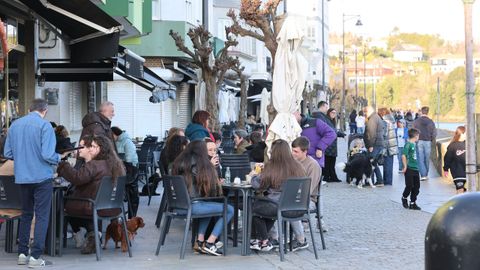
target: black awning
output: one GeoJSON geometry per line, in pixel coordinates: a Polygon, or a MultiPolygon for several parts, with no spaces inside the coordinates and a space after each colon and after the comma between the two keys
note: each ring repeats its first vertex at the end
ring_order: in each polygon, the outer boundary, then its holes
{"type": "Polygon", "coordinates": [[[187,81],[191,80],[194,82],[192,83],[197,83],[198,81],[197,75],[194,69],[191,68],[183,64],[178,62],[174,62],[174,64],[170,64],[166,65],[166,68],[170,69],[170,70],[178,72],[184,75],[186,79],[184,80],[187,81]]]}
{"type": "Polygon", "coordinates": [[[38,16],[60,30],[63,38],[67,37],[71,50],[71,62],[88,62],[100,59],[108,59],[116,56],[117,52],[119,37],[119,33],[123,27],[114,19],[89,0],[19,0],[30,9],[38,16]]]}
{"type": "Polygon", "coordinates": [[[172,84],[166,81],[159,76],[154,72],[142,64],[137,68],[142,70],[141,75],[137,72],[133,72],[131,66],[133,62],[135,62],[135,66],[139,64],[134,61],[131,62],[126,62],[124,58],[119,57],[115,73],[131,81],[152,92],[158,90],[171,90],[175,91],[176,87],[172,84]],[[139,74],[139,76],[133,75],[135,74],[139,74]],[[128,65],[125,64],[128,63],[128,65]]]}
{"type": "Polygon", "coordinates": [[[39,70],[40,76],[39,80],[59,82],[76,81],[113,81],[113,74],[115,67],[115,63],[113,62],[91,63],[44,63],[39,63],[39,70]]]}

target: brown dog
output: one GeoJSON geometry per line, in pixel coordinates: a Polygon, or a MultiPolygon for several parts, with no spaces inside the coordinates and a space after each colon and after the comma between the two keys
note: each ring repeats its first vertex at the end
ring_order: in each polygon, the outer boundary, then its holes
{"type": "MultiPolygon", "coordinates": [[[[126,237],[122,228],[122,224],[117,221],[119,220],[113,220],[107,227],[103,249],[106,249],[106,246],[109,239],[112,238],[115,243],[115,248],[119,248],[117,243],[121,242],[122,253],[127,251],[127,244],[126,237]]],[[[128,238],[130,241],[134,239],[138,229],[144,227],[144,223],[142,217],[134,217],[127,221],[127,226],[128,238]]]]}

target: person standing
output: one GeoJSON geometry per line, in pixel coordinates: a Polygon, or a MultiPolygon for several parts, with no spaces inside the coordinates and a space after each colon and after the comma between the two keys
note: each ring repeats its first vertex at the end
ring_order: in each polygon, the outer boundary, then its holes
{"type": "Polygon", "coordinates": [[[418,129],[420,133],[419,139],[417,143],[417,148],[418,162],[420,174],[420,180],[423,181],[428,179],[429,168],[431,149],[432,141],[434,141],[436,137],[437,133],[436,128],[434,123],[428,116],[429,111],[429,107],[425,106],[421,108],[421,115],[415,120],[413,124],[414,128],[418,129]]]}
{"type": "Polygon", "coordinates": [[[384,185],[392,185],[393,181],[393,166],[394,156],[398,155],[397,140],[395,130],[395,122],[394,118],[389,109],[385,108],[381,108],[377,111],[387,126],[387,135],[385,143],[386,149],[384,157],[383,171],[384,181],[384,185]]]}
{"type": "Polygon", "coordinates": [[[396,137],[398,149],[398,157],[399,169],[399,173],[403,173],[403,168],[402,155],[403,149],[407,140],[408,140],[408,129],[404,127],[404,122],[401,120],[397,120],[397,127],[395,130],[396,137]]]}
{"type": "Polygon", "coordinates": [[[349,118],[350,135],[351,134],[356,134],[357,132],[357,126],[356,121],[357,113],[355,109],[350,113],[349,118]]]}
{"type": "Polygon", "coordinates": [[[419,193],[420,185],[417,157],[416,150],[416,143],[419,138],[419,131],[413,128],[408,130],[408,136],[409,138],[403,150],[402,157],[403,167],[403,171],[405,178],[405,188],[401,199],[403,207],[407,209],[418,210],[422,209],[416,204],[416,200],[419,193]],[[408,205],[407,197],[410,196],[410,205],[408,205]]]}
{"type": "Polygon", "coordinates": [[[379,163],[378,161],[382,159],[382,156],[385,149],[386,125],[384,121],[380,117],[374,110],[372,106],[368,106],[363,109],[367,117],[366,128],[364,136],[364,142],[370,156],[373,160],[374,171],[376,178],[376,186],[384,186],[383,176],[379,168],[379,163]]]}
{"type": "Polygon", "coordinates": [[[82,125],[83,129],[80,138],[82,138],[87,135],[103,135],[110,139],[114,145],[114,141],[113,134],[111,130],[111,121],[115,115],[114,110],[114,105],[111,101],[107,101],[101,104],[98,112],[93,112],[86,114],[82,120],[82,125]]]}
{"type": "Polygon", "coordinates": [[[52,263],[41,258],[40,255],[44,253],[46,236],[50,217],[50,213],[53,189],[52,181],[54,176],[54,170],[53,166],[60,162],[62,155],[55,152],[56,142],[54,131],[49,121],[44,120],[48,110],[47,102],[42,99],[35,99],[31,104],[29,110],[29,114],[13,122],[9,130],[5,145],[4,154],[5,157],[16,161],[14,167],[15,179],[15,183],[20,185],[20,193],[22,204],[22,215],[20,219],[19,231],[18,264],[23,265],[28,264],[29,268],[51,265],[52,263]],[[29,253],[30,234],[32,219],[35,212],[34,240],[29,253]]]}
{"type": "Polygon", "coordinates": [[[357,129],[357,133],[363,135],[365,130],[365,119],[363,111],[359,111],[358,115],[355,120],[356,121],[357,129]]]}
{"type": "Polygon", "coordinates": [[[466,150],[465,138],[466,140],[465,127],[460,125],[456,130],[454,135],[450,143],[447,148],[447,151],[444,157],[444,164],[443,168],[445,177],[449,176],[448,175],[448,171],[450,170],[456,188],[457,194],[465,193],[466,189],[465,185],[466,181],[466,158],[465,154],[466,150]]]}

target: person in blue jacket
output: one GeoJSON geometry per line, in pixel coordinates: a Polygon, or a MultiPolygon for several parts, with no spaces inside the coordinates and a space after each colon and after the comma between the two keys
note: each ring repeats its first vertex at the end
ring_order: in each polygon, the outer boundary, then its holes
{"type": "Polygon", "coordinates": [[[194,114],[192,118],[192,123],[189,124],[185,130],[185,134],[188,138],[191,141],[198,140],[202,140],[206,138],[210,138],[214,143],[216,141],[215,140],[209,130],[209,125],[210,113],[206,111],[201,110],[197,110],[194,114]]]}

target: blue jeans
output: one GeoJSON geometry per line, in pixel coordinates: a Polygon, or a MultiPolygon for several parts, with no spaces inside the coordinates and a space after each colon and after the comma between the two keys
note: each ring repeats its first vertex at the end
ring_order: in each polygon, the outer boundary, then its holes
{"type": "Polygon", "coordinates": [[[389,155],[384,157],[383,171],[384,183],[386,185],[392,185],[393,181],[393,165],[394,155],[389,155]]]}
{"type": "Polygon", "coordinates": [[[30,235],[30,230],[33,216],[35,212],[35,219],[34,240],[30,255],[37,260],[44,251],[47,232],[49,224],[52,196],[53,191],[52,178],[36,184],[20,184],[20,189],[22,204],[22,215],[20,219],[19,232],[19,242],[18,253],[28,255],[30,235]]]}
{"type": "Polygon", "coordinates": [[[357,127],[357,133],[360,134],[364,134],[365,128],[366,127],[357,127]]]}
{"type": "MultiPolygon", "coordinates": [[[[217,213],[223,211],[223,203],[211,202],[197,202],[192,204],[192,214],[200,214],[198,215],[213,213],[217,213]]],[[[223,227],[223,218],[218,218],[213,229],[211,234],[217,237],[222,233],[223,227]]],[[[199,223],[198,234],[205,234],[211,218],[200,218],[199,223]]],[[[231,205],[227,205],[227,222],[229,222],[233,216],[234,210],[231,205]]]]}
{"type": "Polygon", "coordinates": [[[420,175],[420,177],[428,177],[431,148],[431,141],[427,141],[419,140],[417,143],[417,157],[420,175]]]}
{"type": "Polygon", "coordinates": [[[376,161],[378,157],[378,156],[382,154],[383,148],[378,146],[374,146],[373,149],[374,150],[370,153],[370,157],[374,159],[375,160],[373,166],[374,164],[374,173],[372,176],[372,182],[373,182],[376,184],[384,184],[382,174],[376,161]],[[375,176],[377,177],[377,181],[375,182],[375,176]]]}
{"type": "Polygon", "coordinates": [[[398,147],[397,160],[398,158],[399,167],[399,171],[402,171],[403,169],[403,163],[402,159],[403,147],[398,147]]]}

